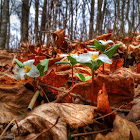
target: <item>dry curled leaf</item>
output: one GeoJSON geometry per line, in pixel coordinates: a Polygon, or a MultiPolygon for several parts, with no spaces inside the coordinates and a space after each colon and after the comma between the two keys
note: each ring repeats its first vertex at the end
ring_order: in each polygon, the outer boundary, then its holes
{"type": "MultiPolygon", "coordinates": [[[[43,77],[42,82],[47,83],[45,84],[51,85],[55,87],[60,87],[64,85],[64,83],[65,85],[69,77],[68,73],[67,75],[60,75],[56,74],[54,70],[52,68],[52,71],[47,75],[43,77]]],[[[56,94],[57,94],[57,91],[54,90],[49,88],[50,90],[56,94]]]]}
{"type": "MultiPolygon", "coordinates": [[[[97,112],[103,114],[101,115],[105,115],[111,113],[112,111],[109,104],[107,90],[106,92],[105,84],[103,84],[102,90],[99,91],[97,99],[97,112]]],[[[112,114],[106,117],[105,118],[105,124],[109,126],[111,126],[114,120],[116,115],[113,113],[112,114]]]]}
{"type": "MultiPolygon", "coordinates": [[[[135,74],[134,74],[126,69],[124,68],[122,68],[117,70],[113,73],[108,75],[100,74],[97,75],[97,78],[95,78],[94,89],[95,98],[97,98],[97,93],[98,93],[101,88],[102,90],[102,84],[105,83],[107,91],[107,92],[109,95],[109,102],[111,106],[118,107],[123,104],[127,102],[128,102],[132,101],[135,94],[135,85],[134,87],[135,74]]],[[[91,92],[91,82],[87,82],[85,83],[81,82],[74,85],[75,86],[71,88],[70,91],[71,92],[79,94],[83,97],[87,98],[88,99],[92,99],[90,98],[91,92]]]]}
{"type": "MultiPolygon", "coordinates": [[[[27,117],[23,120],[18,123],[20,129],[20,133],[21,135],[25,135],[26,133],[26,136],[21,136],[20,139],[24,139],[29,140],[31,139],[34,140],[36,136],[42,132],[44,130],[49,128],[55,123],[58,116],[60,116],[60,118],[57,124],[47,132],[47,131],[38,137],[38,139],[43,139],[62,140],[66,140],[67,138],[67,124],[72,128],[76,128],[85,126],[89,124],[93,123],[94,115],[94,110],[95,108],[91,106],[81,105],[75,104],[61,103],[63,104],[57,103],[47,103],[49,104],[44,104],[35,108],[31,113],[29,113],[27,117]]],[[[17,137],[17,129],[15,125],[13,129],[12,127],[12,131],[17,137]]]]}
{"type": "Polygon", "coordinates": [[[8,122],[14,119],[18,120],[18,121],[24,118],[24,116],[20,113],[18,112],[20,111],[24,112],[26,115],[27,111],[27,108],[30,101],[34,93],[33,92],[33,91],[27,89],[25,86],[26,83],[22,81],[18,82],[13,79],[13,80],[10,78],[4,79],[8,76],[5,77],[0,79],[1,83],[3,80],[3,84],[0,84],[0,123],[8,122]]]}
{"type": "Polygon", "coordinates": [[[106,135],[105,136],[99,133],[97,135],[95,139],[96,140],[139,140],[140,136],[140,133],[138,129],[134,123],[130,122],[125,119],[122,118],[118,116],[116,116],[115,120],[114,120],[112,132],[110,132],[106,135]]]}

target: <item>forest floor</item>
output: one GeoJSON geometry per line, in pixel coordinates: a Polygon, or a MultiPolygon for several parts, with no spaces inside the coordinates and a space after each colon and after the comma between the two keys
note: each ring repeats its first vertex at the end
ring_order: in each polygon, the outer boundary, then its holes
{"type": "MultiPolygon", "coordinates": [[[[102,35],[92,40],[81,42],[71,42],[65,35],[65,31],[61,29],[53,33],[54,41],[52,44],[46,45],[39,45],[41,44],[32,45],[24,42],[20,49],[15,52],[8,52],[5,50],[0,50],[0,139],[17,139],[36,140],[34,139],[43,140],[49,139],[56,140],[89,140],[93,139],[98,140],[112,140],[116,139],[125,140],[140,140],[140,34],[136,34],[132,37],[129,36],[125,38],[118,39],[112,36],[112,33],[102,35]],[[106,64],[102,65],[94,72],[94,78],[91,78],[92,73],[90,68],[84,65],[78,63],[73,66],[73,74],[71,66],[66,62],[69,62],[68,57],[61,57],[61,54],[76,54],[80,55],[89,51],[97,51],[97,49],[86,46],[89,45],[95,45],[95,40],[112,40],[115,44],[121,44],[121,45],[111,59],[112,64],[106,64]],[[22,62],[22,63],[31,59],[35,60],[34,65],[43,69],[43,72],[41,76],[36,78],[28,77],[21,80],[16,80],[19,69],[15,62],[15,58],[22,62]],[[35,102],[34,106],[30,106],[31,101],[35,102]],[[33,101],[33,97],[38,99],[33,101]],[[54,64],[59,61],[62,63],[54,64]],[[48,60],[43,62],[44,58],[48,60]],[[79,72],[82,76],[78,76],[79,72]]],[[[113,44],[108,43],[107,47],[113,44]]]]}

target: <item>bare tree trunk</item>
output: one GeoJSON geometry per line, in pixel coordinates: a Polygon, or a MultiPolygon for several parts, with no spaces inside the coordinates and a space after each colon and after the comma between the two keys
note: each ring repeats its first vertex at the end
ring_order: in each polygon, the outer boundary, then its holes
{"type": "Polygon", "coordinates": [[[114,8],[115,8],[114,12],[115,18],[113,30],[114,34],[116,34],[117,26],[116,28],[117,20],[117,14],[116,7],[117,9],[116,2],[115,0],[114,2],[114,8]]]}
{"type": "Polygon", "coordinates": [[[101,19],[99,29],[100,34],[104,33],[102,31],[104,16],[106,11],[105,12],[106,8],[106,0],[104,0],[104,3],[103,12],[101,12],[101,19]]]}
{"type": "Polygon", "coordinates": [[[124,13],[125,5],[125,1],[123,0],[122,3],[122,8],[121,15],[122,13],[121,26],[121,33],[124,33],[124,13]]]}
{"type": "Polygon", "coordinates": [[[69,1],[65,0],[66,6],[65,16],[64,23],[64,29],[66,29],[67,25],[67,18],[68,6],[68,2],[69,1]]]}
{"type": "Polygon", "coordinates": [[[78,7],[77,9],[78,4],[78,0],[76,0],[76,6],[75,15],[76,13],[75,18],[75,24],[74,31],[75,29],[74,34],[74,39],[76,39],[76,35],[77,27],[77,16],[78,12],[77,14],[78,10],[78,7]]]}
{"type": "Polygon", "coordinates": [[[1,28],[2,16],[3,4],[2,0],[1,0],[0,11],[0,31],[1,33],[1,28]]]}
{"type": "Polygon", "coordinates": [[[91,3],[91,9],[90,14],[90,18],[89,31],[89,39],[92,39],[93,37],[94,29],[93,29],[94,15],[94,6],[95,0],[92,0],[91,3]]]}
{"type": "Polygon", "coordinates": [[[42,14],[41,23],[41,27],[40,38],[41,44],[44,44],[44,39],[42,35],[43,35],[45,34],[41,32],[44,31],[45,31],[46,17],[47,12],[46,14],[46,12],[47,0],[44,0],[44,4],[42,14]]]}
{"type": "Polygon", "coordinates": [[[133,1],[133,6],[132,19],[132,29],[134,32],[135,28],[135,12],[134,14],[135,8],[135,4],[134,0],[133,1]]]}
{"type": "Polygon", "coordinates": [[[73,0],[71,0],[70,3],[70,9],[71,13],[70,11],[71,15],[71,33],[70,37],[71,41],[73,37],[72,38],[73,34],[73,0]]]}
{"type": "Polygon", "coordinates": [[[35,0],[35,27],[34,31],[35,35],[35,42],[38,42],[38,18],[39,10],[38,12],[39,8],[39,0],[35,0]]]}
{"type": "Polygon", "coordinates": [[[22,10],[21,25],[21,41],[23,42],[27,42],[28,40],[28,32],[29,28],[28,30],[29,16],[29,0],[23,0],[22,3],[22,10]]]}
{"type": "Polygon", "coordinates": [[[3,7],[2,23],[1,25],[0,40],[0,46],[3,50],[5,48],[7,33],[7,26],[9,18],[9,0],[4,0],[3,7]]]}
{"type": "Polygon", "coordinates": [[[130,0],[127,1],[127,6],[126,19],[127,19],[129,28],[127,29],[131,30],[131,22],[129,18],[129,14],[130,10],[129,11],[130,7],[130,0]]]}
{"type": "Polygon", "coordinates": [[[99,33],[100,22],[102,15],[101,11],[102,5],[102,1],[104,0],[98,0],[98,10],[97,15],[96,28],[96,35],[100,34],[99,33]]]}
{"type": "Polygon", "coordinates": [[[10,40],[10,15],[8,19],[8,25],[7,23],[8,27],[7,36],[6,41],[7,43],[6,44],[6,48],[9,52],[10,48],[9,46],[10,40]]]}

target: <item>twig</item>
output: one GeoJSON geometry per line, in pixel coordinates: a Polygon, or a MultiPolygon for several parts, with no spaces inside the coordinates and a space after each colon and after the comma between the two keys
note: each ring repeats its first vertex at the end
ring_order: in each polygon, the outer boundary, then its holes
{"type": "MultiPolygon", "coordinates": [[[[65,93],[67,94],[65,94],[60,98],[63,98],[67,96],[69,92],[69,91],[61,89],[58,88],[44,83],[40,82],[39,83],[40,87],[42,84],[42,86],[46,86],[57,91],[59,91],[65,93]]],[[[70,93],[70,95],[76,98],[78,98],[85,102],[90,104],[91,102],[91,101],[86,99],[79,95],[73,94],[75,93],[70,93]]],[[[59,98],[59,100],[60,100],[60,99],[59,98]]],[[[56,102],[56,101],[55,100],[55,102],[56,102]]]]}
{"type": "Polygon", "coordinates": [[[46,94],[42,88],[43,87],[39,87],[41,88],[41,90],[45,96],[49,104],[49,102],[50,102],[46,94]]]}
{"type": "Polygon", "coordinates": [[[124,106],[126,105],[124,104],[122,105],[118,108],[117,109],[112,111],[112,112],[100,117],[93,119],[96,120],[101,119],[106,117],[116,112],[124,106]]]}
{"type": "Polygon", "coordinates": [[[108,129],[97,131],[89,132],[76,134],[71,135],[71,139],[72,138],[80,136],[90,135],[99,133],[104,132],[112,129],[110,128],[108,129]]]}
{"type": "Polygon", "coordinates": [[[6,127],[3,131],[0,136],[0,140],[2,139],[2,137],[10,126],[14,121],[15,121],[15,122],[17,126],[18,135],[19,137],[19,129],[17,121],[14,119],[6,126],[6,127]]]}
{"type": "Polygon", "coordinates": [[[40,133],[36,136],[34,140],[37,140],[39,136],[43,134],[43,133],[48,131],[54,127],[58,122],[60,118],[60,116],[58,116],[55,123],[49,128],[47,129],[45,129],[40,133]]]}

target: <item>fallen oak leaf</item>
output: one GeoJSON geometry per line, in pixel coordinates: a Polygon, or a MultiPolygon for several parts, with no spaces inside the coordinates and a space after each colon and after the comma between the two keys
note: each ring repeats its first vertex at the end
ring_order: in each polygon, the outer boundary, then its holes
{"type": "MultiPolygon", "coordinates": [[[[105,83],[103,83],[103,85],[102,90],[99,91],[97,99],[97,112],[101,114],[101,115],[105,115],[111,113],[112,111],[109,104],[108,95],[105,87],[105,83]]],[[[116,115],[113,113],[112,114],[106,117],[105,118],[104,122],[107,126],[111,127],[115,118],[116,115]]]]}
{"type": "MultiPolygon", "coordinates": [[[[57,75],[53,69],[52,70],[48,75],[45,75],[41,81],[49,85],[51,85],[55,87],[60,87],[64,85],[64,83],[65,85],[69,77],[68,73],[67,75],[57,75]]],[[[54,90],[49,88],[49,90],[55,93],[56,95],[57,93],[58,92],[54,90]]]]}
{"type": "MultiPolygon", "coordinates": [[[[30,112],[26,118],[18,123],[19,128],[21,128],[20,131],[20,135],[23,135],[19,138],[21,139],[22,138],[27,139],[27,140],[37,136],[39,134],[45,130],[43,129],[49,129],[51,126],[52,128],[47,132],[45,132],[40,135],[39,139],[65,140],[67,139],[67,132],[66,127],[67,123],[71,128],[76,128],[85,126],[93,123],[94,116],[96,116],[96,112],[95,114],[94,111],[95,107],[90,106],[86,105],[71,104],[65,103],[59,104],[61,103],[47,103],[49,104],[44,104],[35,108],[32,112],[30,112]],[[56,120],[59,115],[60,115],[60,118],[57,124],[53,127],[52,126],[56,121],[56,120]],[[22,136],[25,134],[27,134],[27,136],[22,136]]],[[[17,128],[15,125],[12,129],[12,131],[15,135],[17,138],[17,128]]]]}
{"type": "Polygon", "coordinates": [[[139,140],[140,136],[140,133],[138,129],[134,123],[127,121],[129,120],[124,119],[117,115],[116,115],[115,119],[113,123],[113,127],[112,132],[107,133],[107,135],[105,135],[105,136],[99,133],[97,135],[95,139],[96,140],[120,140],[118,139],[123,140],[121,139],[125,140],[129,140],[131,139],[135,140],[139,140]]]}

